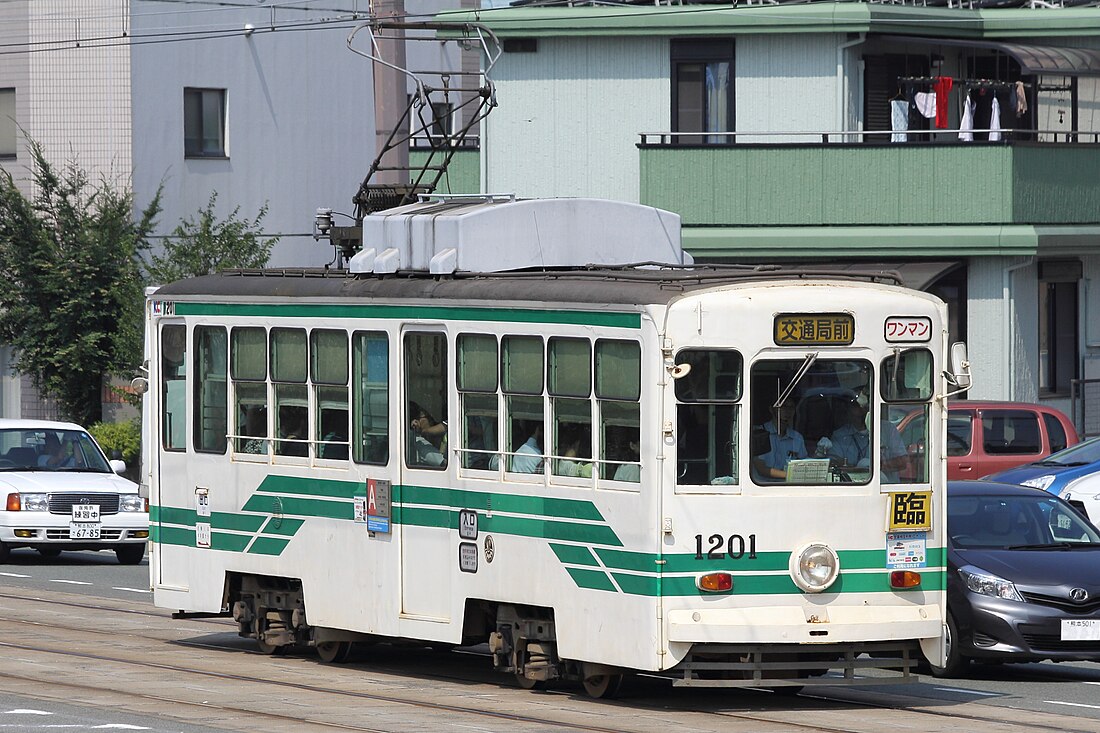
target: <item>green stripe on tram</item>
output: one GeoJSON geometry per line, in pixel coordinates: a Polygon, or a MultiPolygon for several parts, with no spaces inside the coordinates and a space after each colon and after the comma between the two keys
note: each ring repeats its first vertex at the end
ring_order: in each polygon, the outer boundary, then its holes
{"type": "Polygon", "coordinates": [[[604,522],[604,518],[592,501],[471,491],[467,490],[397,484],[394,488],[394,501],[404,505],[418,504],[518,514],[549,516],[560,519],[578,519],[604,522]]]}
{"type": "Polygon", "coordinates": [[[597,326],[640,329],[641,318],[639,313],[533,309],[395,305],[311,304],[245,304],[174,302],[174,314],[180,316],[255,317],[281,317],[323,319],[337,318],[447,320],[489,322],[555,324],[597,326]]]}

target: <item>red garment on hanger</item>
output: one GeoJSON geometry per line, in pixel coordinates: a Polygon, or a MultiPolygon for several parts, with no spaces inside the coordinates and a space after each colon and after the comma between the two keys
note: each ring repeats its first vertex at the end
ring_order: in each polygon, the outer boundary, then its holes
{"type": "Polygon", "coordinates": [[[935,127],[939,129],[944,129],[948,128],[948,95],[952,88],[953,84],[953,77],[938,77],[933,86],[937,102],[935,123],[935,127]]]}

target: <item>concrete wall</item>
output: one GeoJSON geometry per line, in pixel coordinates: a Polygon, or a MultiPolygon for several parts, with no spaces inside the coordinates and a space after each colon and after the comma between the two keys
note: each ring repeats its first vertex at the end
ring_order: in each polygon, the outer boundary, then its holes
{"type": "Polygon", "coordinates": [[[192,216],[217,191],[219,217],[240,206],[240,216],[252,218],[266,202],[270,209],[263,223],[264,232],[283,236],[270,261],[273,266],[320,265],[332,260],[332,248],[311,238],[313,215],[320,205],[351,214],[351,201],[373,158],[373,92],[370,62],[346,49],[349,24],[298,31],[269,32],[273,17],[275,27],[334,15],[334,8],[366,10],[366,1],[340,0],[315,11],[264,7],[237,8],[221,3],[173,3],[133,0],[133,34],[220,29],[231,36],[132,46],[133,176],[137,207],[145,206],[163,181],[163,212],[157,234],[168,234],[184,216],[192,216]],[[227,89],[227,159],[188,159],[183,156],[183,87],[227,89]],[[256,28],[250,36],[240,33],[248,23],[256,28]]]}

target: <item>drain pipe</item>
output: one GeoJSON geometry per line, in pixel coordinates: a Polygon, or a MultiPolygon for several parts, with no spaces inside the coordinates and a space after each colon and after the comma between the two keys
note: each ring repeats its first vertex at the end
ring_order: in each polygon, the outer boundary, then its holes
{"type": "Polygon", "coordinates": [[[1015,344],[1012,335],[1016,311],[1014,300],[1011,296],[1012,292],[1012,278],[1018,270],[1031,266],[1035,261],[1035,255],[1030,255],[1025,261],[1006,267],[1003,272],[1002,297],[1003,301],[1004,325],[1003,331],[1004,343],[1008,353],[1008,358],[1005,363],[1007,371],[1004,376],[1004,383],[1007,391],[1004,399],[1013,400],[1016,396],[1015,386],[1012,380],[1015,372],[1016,358],[1015,344]]]}
{"type": "MultiPolygon", "coordinates": [[[[837,116],[835,129],[842,132],[846,130],[846,94],[844,54],[846,50],[865,42],[866,34],[861,32],[855,39],[837,45],[837,59],[836,63],[837,79],[837,116]]],[[[849,142],[846,138],[840,142],[849,142]]]]}

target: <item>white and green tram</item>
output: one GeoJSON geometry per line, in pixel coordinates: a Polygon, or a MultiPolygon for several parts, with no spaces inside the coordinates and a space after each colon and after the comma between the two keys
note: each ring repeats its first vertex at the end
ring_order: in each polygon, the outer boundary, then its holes
{"type": "Polygon", "coordinates": [[[433,199],[366,217],[363,248],[346,269],[235,271],[172,283],[149,294],[145,477],[151,497],[151,577],[156,605],[187,614],[229,614],[266,652],[313,645],[325,661],[341,660],[355,642],[404,641],[450,645],[488,643],[495,666],[527,685],[560,679],[580,681],[595,696],[612,695],[625,673],[663,673],[680,685],[767,686],[859,683],[865,668],[882,668],[873,681],[907,680],[919,654],[942,661],[945,615],[945,394],[968,381],[961,348],[950,359],[943,302],[878,277],[783,268],[694,265],[679,247],[679,217],[647,207],[602,201],[475,197],[433,199]]]}

